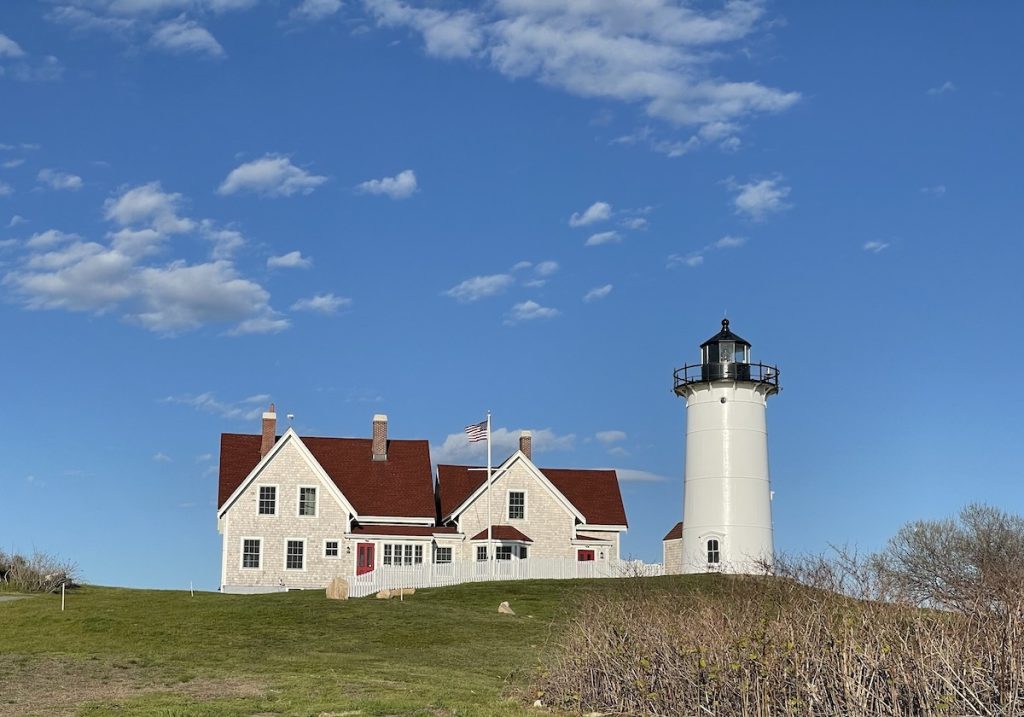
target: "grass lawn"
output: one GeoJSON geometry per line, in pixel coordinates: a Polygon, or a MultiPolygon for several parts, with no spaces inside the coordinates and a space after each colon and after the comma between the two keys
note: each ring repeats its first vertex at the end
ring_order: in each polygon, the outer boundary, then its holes
{"type": "MultiPolygon", "coordinates": [[[[68,593],[67,610],[60,613],[60,597],[48,595],[0,603],[0,715],[142,715],[166,717],[181,715],[418,715],[442,717],[450,715],[509,716],[531,714],[529,684],[543,650],[574,603],[589,591],[624,590],[625,580],[480,583],[421,591],[403,601],[368,598],[329,602],[321,591],[249,596],[86,587],[68,593]],[[507,599],[517,615],[498,615],[497,605],[507,599]]],[[[645,578],[653,585],[681,594],[710,585],[704,578],[645,578]]]]}

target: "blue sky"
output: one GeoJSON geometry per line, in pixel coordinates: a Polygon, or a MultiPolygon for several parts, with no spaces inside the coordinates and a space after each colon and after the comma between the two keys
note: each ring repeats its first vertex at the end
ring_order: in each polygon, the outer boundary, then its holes
{"type": "Polygon", "coordinates": [[[784,391],[769,404],[769,426],[777,547],[793,552],[849,542],[871,550],[907,520],[947,515],[975,500],[1024,511],[1018,357],[1022,351],[1021,136],[1021,5],[907,4],[885,6],[748,2],[679,4],[668,0],[500,0],[478,4],[385,0],[24,0],[0,8],[0,295],[3,446],[0,546],[46,550],[77,561],[91,582],[136,586],[216,588],[220,553],[215,525],[216,457],[220,432],[257,432],[261,408],[272,399],[303,435],[368,436],[373,413],[388,413],[393,437],[430,439],[435,459],[472,460],[460,429],[492,409],[496,429],[532,429],[540,465],[619,468],[631,526],[623,552],[660,560],[662,535],[681,515],[684,403],[671,394],[672,368],[694,360],[725,312],[760,360],[779,364],[784,391]]]}

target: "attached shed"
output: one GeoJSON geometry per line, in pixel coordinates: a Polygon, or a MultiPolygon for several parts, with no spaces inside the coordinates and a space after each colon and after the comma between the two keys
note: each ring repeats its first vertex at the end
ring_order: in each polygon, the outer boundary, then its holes
{"type": "Polygon", "coordinates": [[[665,574],[681,574],[683,571],[682,549],[683,523],[681,520],[663,537],[663,561],[665,574]]]}

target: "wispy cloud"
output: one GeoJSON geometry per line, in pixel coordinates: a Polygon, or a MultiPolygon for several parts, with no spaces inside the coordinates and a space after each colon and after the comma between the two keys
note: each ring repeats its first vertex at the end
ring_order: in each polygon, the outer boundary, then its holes
{"type": "Polygon", "coordinates": [[[612,214],[612,207],[608,202],[599,201],[594,203],[582,212],[574,212],[569,219],[569,225],[574,228],[578,227],[587,226],[608,220],[612,214]]]}
{"type": "Polygon", "coordinates": [[[936,96],[954,92],[959,88],[951,81],[945,81],[941,85],[927,89],[927,94],[930,96],[936,96]]]}
{"type": "Polygon", "coordinates": [[[543,306],[532,300],[528,300],[513,305],[510,311],[507,315],[504,323],[508,325],[512,325],[528,321],[554,318],[561,313],[556,309],[543,306]]]}
{"type": "Polygon", "coordinates": [[[226,55],[225,50],[209,31],[197,22],[188,19],[183,15],[178,18],[161,23],[156,28],[150,40],[150,44],[154,47],[165,51],[178,54],[185,53],[194,53],[213,58],[220,58],[226,55]]]}
{"type": "Polygon", "coordinates": [[[152,456],[153,462],[165,463],[169,463],[173,462],[171,457],[166,454],[162,452],[157,452],[152,456]]]}
{"type": "Polygon", "coordinates": [[[224,418],[251,421],[260,418],[263,412],[263,408],[270,400],[270,394],[261,394],[250,396],[240,401],[232,402],[225,402],[217,399],[212,392],[206,392],[197,395],[187,394],[168,396],[159,402],[166,404],[184,405],[199,411],[212,414],[224,418]]]}
{"type": "Polygon", "coordinates": [[[78,191],[83,185],[83,180],[79,176],[50,169],[41,169],[37,175],[37,180],[41,183],[55,190],[63,190],[78,191]]]}
{"type": "Polygon", "coordinates": [[[16,168],[24,164],[25,160],[22,158],[17,158],[2,162],[2,167],[6,169],[11,169],[16,168]]]}
{"type": "Polygon", "coordinates": [[[753,81],[730,81],[716,65],[734,59],[731,51],[741,41],[768,25],[764,3],[757,0],[737,0],[713,10],[667,0],[649,0],[640,3],[618,2],[572,2],[567,0],[488,3],[457,11],[420,6],[398,0],[364,0],[364,4],[380,26],[406,28],[422,36],[428,56],[480,60],[507,77],[531,79],[577,96],[615,100],[628,104],[641,103],[648,115],[681,126],[705,126],[732,122],[756,114],[786,110],[799,100],[799,93],[778,90],[753,81]]]}
{"type": "Polygon", "coordinates": [[[890,247],[890,243],[877,240],[872,240],[864,243],[862,248],[866,251],[872,253],[879,253],[890,247]]]}
{"type": "Polygon", "coordinates": [[[668,256],[666,266],[671,269],[680,266],[685,266],[693,268],[700,266],[704,263],[706,255],[711,252],[736,248],[743,246],[747,241],[745,237],[739,237],[731,235],[726,235],[689,254],[672,254],[668,256]]]}
{"type": "Polygon", "coordinates": [[[608,296],[613,289],[613,284],[607,284],[602,286],[593,288],[586,293],[583,298],[583,301],[589,303],[600,300],[608,296]]]}
{"type": "Polygon", "coordinates": [[[444,292],[448,296],[462,303],[469,303],[502,293],[514,284],[515,280],[512,275],[506,273],[472,277],[463,281],[444,292]]]}
{"type": "MultiPolygon", "coordinates": [[[[575,434],[559,434],[549,428],[517,429],[492,428],[491,437],[492,449],[497,460],[502,460],[518,449],[521,430],[530,430],[532,434],[532,448],[534,455],[551,452],[571,450],[575,448],[575,434]]],[[[465,433],[461,431],[447,435],[440,445],[435,444],[431,445],[431,456],[436,463],[468,463],[477,462],[486,458],[486,447],[484,442],[469,443],[465,433]]]]}
{"type": "Polygon", "coordinates": [[[757,180],[746,183],[738,183],[732,178],[727,179],[725,183],[730,190],[735,192],[734,205],[737,214],[748,217],[754,221],[762,221],[770,215],[781,212],[792,207],[785,201],[791,192],[791,188],[785,185],[781,177],[777,176],[770,179],[757,180]]]}
{"type": "Polygon", "coordinates": [[[585,246],[589,247],[622,242],[623,238],[619,232],[613,230],[592,234],[585,242],[585,246]]]}
{"type": "Polygon", "coordinates": [[[0,197],[9,196],[14,193],[14,189],[10,184],[0,181],[0,197]]]}
{"type": "Polygon", "coordinates": [[[610,444],[626,440],[627,435],[624,431],[618,430],[606,430],[604,431],[600,431],[595,434],[595,438],[600,442],[606,444],[610,444]]]}
{"type": "Polygon", "coordinates": [[[300,4],[292,9],[290,13],[290,18],[294,20],[303,20],[313,22],[324,20],[336,14],[341,9],[342,5],[341,0],[303,0],[300,4]]]}
{"type": "Polygon", "coordinates": [[[267,268],[272,269],[293,268],[306,269],[312,267],[312,258],[302,256],[301,251],[296,250],[279,256],[272,256],[267,259],[267,268]]]}
{"type": "Polygon", "coordinates": [[[222,195],[229,195],[247,192],[269,197],[287,197],[297,194],[307,195],[327,181],[327,177],[315,175],[293,164],[287,156],[268,154],[262,158],[244,163],[232,170],[218,188],[217,192],[222,195]]]}
{"type": "Polygon", "coordinates": [[[383,195],[395,200],[405,199],[410,197],[417,191],[418,187],[416,176],[413,170],[407,169],[395,176],[369,180],[357,185],[357,190],[363,193],[375,195],[383,195]]]}
{"type": "Polygon", "coordinates": [[[947,190],[946,186],[942,184],[928,187],[922,187],[919,191],[923,194],[938,197],[944,196],[947,190]]]}
{"type": "Polygon", "coordinates": [[[26,56],[26,54],[19,44],[5,34],[0,33],[0,58],[20,58],[26,56]]]}
{"type": "Polygon", "coordinates": [[[301,311],[310,311],[330,315],[337,313],[340,309],[349,308],[353,303],[352,299],[337,296],[332,293],[319,294],[309,298],[299,300],[291,306],[292,310],[301,311]]]}
{"type": "Polygon", "coordinates": [[[7,228],[12,228],[17,226],[28,222],[28,220],[20,215],[14,214],[6,225],[7,228]]]}
{"type": "Polygon", "coordinates": [[[26,242],[26,247],[33,248],[46,248],[61,244],[80,241],[81,237],[77,234],[64,232],[56,229],[50,229],[43,232],[33,234],[26,242]]]}

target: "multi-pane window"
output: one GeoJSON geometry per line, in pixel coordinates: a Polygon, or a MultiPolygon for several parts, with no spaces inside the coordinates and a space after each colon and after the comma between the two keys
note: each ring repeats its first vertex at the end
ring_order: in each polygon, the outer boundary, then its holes
{"type": "Polygon", "coordinates": [[[260,486],[259,491],[259,502],[258,511],[260,515],[276,515],[276,486],[260,486]]]}
{"type": "Polygon", "coordinates": [[[316,487],[299,487],[299,516],[316,516],[316,487]]]}
{"type": "Polygon", "coordinates": [[[423,545],[401,544],[384,544],[383,549],[383,565],[405,566],[418,565],[423,563],[423,545]]]}
{"type": "Polygon", "coordinates": [[[325,557],[339,557],[339,541],[333,540],[329,540],[325,542],[325,557]]]}
{"type": "Polygon", "coordinates": [[[510,491],[508,494],[508,515],[509,519],[525,519],[525,492],[521,491],[510,491]]]}
{"type": "Polygon", "coordinates": [[[261,548],[261,543],[260,539],[243,539],[242,552],[242,568],[255,569],[260,568],[261,548]]]}
{"type": "Polygon", "coordinates": [[[434,562],[437,563],[452,563],[452,553],[453,551],[451,547],[436,547],[434,562]]]}
{"type": "Polygon", "coordinates": [[[513,552],[513,546],[501,545],[496,547],[495,558],[498,560],[511,560],[513,552]]]}
{"type": "Polygon", "coordinates": [[[707,542],[707,560],[708,564],[719,564],[721,559],[720,547],[718,539],[709,539],[707,542]]]}
{"type": "Polygon", "coordinates": [[[523,545],[519,547],[519,558],[523,560],[527,559],[528,555],[528,550],[527,546],[523,545]]]}
{"type": "Polygon", "coordinates": [[[286,550],[286,569],[302,570],[304,567],[304,541],[300,540],[288,540],[286,550]]]}
{"type": "Polygon", "coordinates": [[[477,546],[476,553],[476,559],[479,561],[487,561],[487,546],[477,546]]]}

